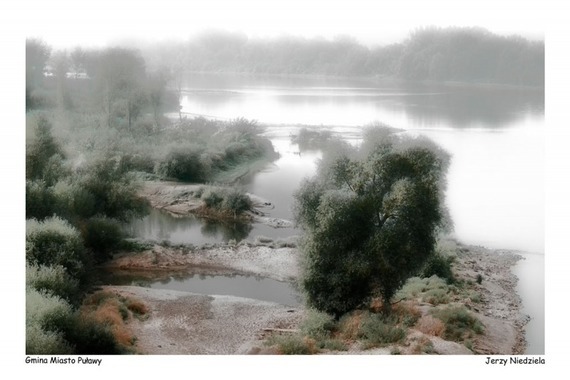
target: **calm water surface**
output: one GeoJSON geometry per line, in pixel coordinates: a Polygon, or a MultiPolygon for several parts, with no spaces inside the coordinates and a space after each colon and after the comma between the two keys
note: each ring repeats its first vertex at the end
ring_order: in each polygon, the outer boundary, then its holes
{"type": "MultiPolygon", "coordinates": [[[[356,142],[360,139],[363,126],[379,121],[404,130],[409,134],[425,135],[446,149],[452,157],[448,178],[447,204],[455,224],[455,234],[462,242],[495,248],[519,250],[531,253],[532,259],[521,262],[516,269],[520,278],[519,291],[533,320],[528,325],[529,353],[544,353],[544,293],[544,232],[544,91],[534,90],[384,84],[380,82],[361,80],[195,75],[189,77],[182,101],[183,113],[205,115],[223,120],[244,117],[272,125],[265,131],[280,154],[280,158],[264,170],[243,182],[246,189],[271,201],[275,208],[268,211],[271,217],[291,219],[292,196],[302,180],[315,172],[320,152],[300,152],[298,146],[291,144],[291,135],[297,134],[302,125],[312,125],[329,130],[339,137],[356,142]]],[[[195,220],[165,220],[163,216],[149,218],[135,233],[145,237],[158,237],[175,242],[201,243],[204,239],[222,241],[237,237],[251,238],[259,234],[277,238],[300,233],[293,229],[274,229],[254,224],[250,231],[238,228],[206,227],[195,220]]]]}

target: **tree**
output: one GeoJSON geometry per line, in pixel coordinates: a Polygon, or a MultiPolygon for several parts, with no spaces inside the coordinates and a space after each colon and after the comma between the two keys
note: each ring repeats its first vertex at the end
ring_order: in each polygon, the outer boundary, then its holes
{"type": "Polygon", "coordinates": [[[138,51],[121,48],[108,48],[99,54],[96,58],[94,64],[88,65],[90,71],[89,76],[93,77],[101,97],[101,102],[107,116],[107,122],[108,126],[112,126],[112,117],[114,112],[120,112],[124,115],[130,129],[133,122],[139,114],[146,100],[146,96],[144,92],[143,85],[146,75],[145,62],[138,51]]]}
{"type": "Polygon", "coordinates": [[[33,91],[42,85],[44,74],[44,70],[51,53],[51,47],[47,45],[44,41],[37,39],[27,39],[26,42],[26,109],[32,108],[35,106],[34,102],[33,91]]]}
{"type": "Polygon", "coordinates": [[[302,248],[304,260],[303,285],[310,305],[338,317],[366,302],[371,296],[378,295],[382,298],[385,312],[389,313],[392,297],[408,278],[417,274],[434,252],[438,230],[445,226],[446,214],[443,204],[444,178],[448,162],[448,155],[426,140],[397,137],[391,130],[383,128],[369,131],[360,149],[352,149],[346,146],[336,147],[334,156],[329,153],[322,161],[316,177],[305,182],[295,196],[296,202],[295,211],[296,221],[306,232],[302,248]]]}

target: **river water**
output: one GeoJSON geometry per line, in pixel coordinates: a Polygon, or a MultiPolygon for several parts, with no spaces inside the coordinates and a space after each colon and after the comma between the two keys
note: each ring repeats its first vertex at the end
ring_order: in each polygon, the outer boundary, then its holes
{"type": "MultiPolygon", "coordinates": [[[[533,318],[528,326],[528,353],[544,354],[544,201],[543,188],[545,123],[543,90],[506,88],[426,85],[405,85],[364,79],[296,78],[196,74],[188,77],[182,100],[182,112],[225,120],[243,117],[269,125],[266,132],[280,155],[279,159],[243,183],[245,189],[271,201],[275,207],[267,212],[273,217],[291,219],[292,196],[303,179],[315,172],[320,152],[301,152],[291,139],[305,124],[325,129],[342,138],[358,143],[364,126],[374,122],[380,122],[405,130],[407,134],[428,136],[449,152],[452,158],[448,175],[447,202],[455,227],[455,236],[464,243],[526,252],[525,258],[515,270],[520,279],[518,289],[528,314],[533,318]]],[[[157,213],[136,227],[137,234],[151,238],[196,244],[233,239],[251,238],[260,235],[281,239],[300,232],[293,229],[275,229],[255,224],[251,228],[240,226],[209,226],[190,218],[175,220],[164,214],[157,213]]]]}

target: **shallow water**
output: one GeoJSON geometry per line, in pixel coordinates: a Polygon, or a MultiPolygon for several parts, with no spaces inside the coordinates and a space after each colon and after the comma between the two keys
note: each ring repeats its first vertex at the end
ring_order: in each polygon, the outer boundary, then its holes
{"type": "Polygon", "coordinates": [[[103,275],[107,282],[114,285],[129,285],[134,284],[155,289],[166,289],[206,295],[223,295],[247,298],[276,303],[297,308],[302,302],[302,298],[293,283],[258,276],[234,274],[230,275],[188,274],[184,274],[171,275],[157,279],[145,279],[135,275],[103,275]]]}

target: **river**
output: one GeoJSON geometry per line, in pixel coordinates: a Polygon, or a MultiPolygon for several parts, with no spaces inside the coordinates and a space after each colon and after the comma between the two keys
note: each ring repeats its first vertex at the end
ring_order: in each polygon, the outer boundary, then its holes
{"type": "MultiPolygon", "coordinates": [[[[314,173],[320,152],[300,152],[299,147],[291,143],[291,137],[305,125],[328,130],[338,137],[356,142],[360,139],[363,127],[374,122],[380,122],[405,130],[407,134],[428,136],[449,152],[452,158],[448,176],[446,199],[455,228],[455,236],[464,243],[525,252],[525,258],[515,270],[519,278],[519,293],[532,320],[528,326],[528,353],[544,354],[544,178],[544,141],[545,135],[544,90],[454,85],[401,84],[364,79],[298,78],[292,77],[193,74],[188,76],[182,99],[182,111],[188,115],[202,115],[223,120],[244,117],[268,126],[266,132],[281,157],[261,172],[245,180],[243,186],[249,191],[270,200],[275,206],[269,212],[272,217],[291,219],[292,195],[304,178],[314,173]]],[[[249,229],[238,226],[228,232],[220,227],[207,226],[192,220],[180,220],[188,229],[179,224],[174,227],[168,216],[158,213],[155,219],[150,218],[138,229],[147,237],[159,234],[149,226],[153,223],[163,225],[161,238],[177,242],[201,243],[239,238],[253,238],[259,235],[280,239],[300,232],[293,229],[274,229],[261,225],[254,225],[249,229]]]]}

